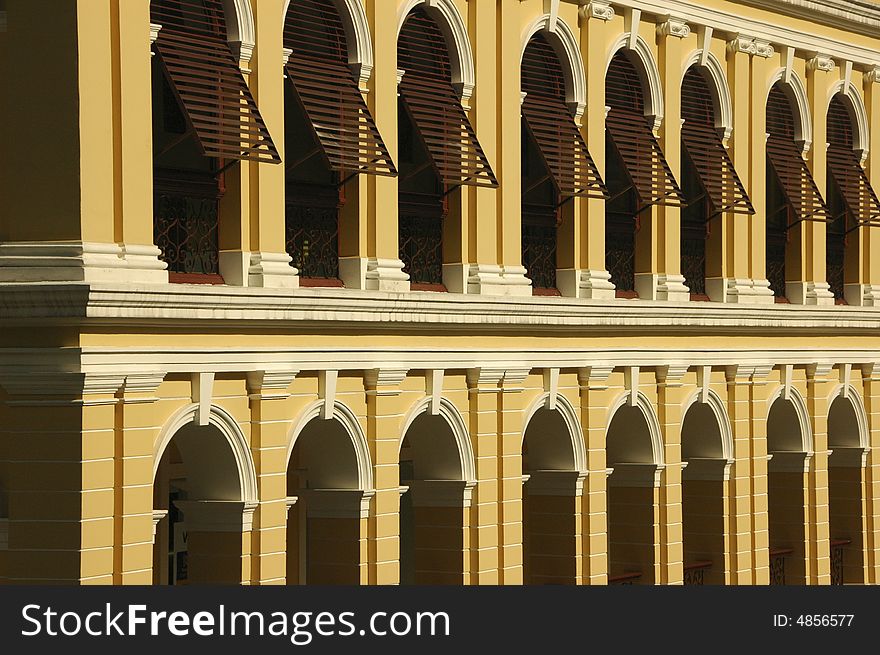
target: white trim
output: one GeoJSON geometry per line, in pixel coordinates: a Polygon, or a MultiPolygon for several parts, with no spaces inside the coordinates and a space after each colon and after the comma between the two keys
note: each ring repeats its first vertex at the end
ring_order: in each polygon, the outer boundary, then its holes
{"type": "Polygon", "coordinates": [[[645,394],[637,391],[634,404],[629,403],[630,391],[625,391],[608,407],[605,430],[606,444],[606,452],[608,433],[616,413],[620,408],[625,406],[638,408],[642,413],[647,424],[651,441],[653,460],[652,464],[660,468],[665,467],[665,461],[662,434],[662,430],[654,408],[645,394]]]}
{"type": "Polygon", "coordinates": [[[653,129],[658,131],[664,116],[664,104],[662,88],[662,82],[657,64],[650,46],[640,35],[634,35],[628,32],[620,35],[613,43],[608,54],[605,68],[606,76],[612,60],[616,53],[621,50],[625,50],[639,62],[635,66],[642,83],[644,95],[645,115],[653,120],[653,129]],[[634,40],[634,47],[629,47],[634,40]]]}
{"type": "Polygon", "coordinates": [[[806,157],[812,145],[813,138],[812,127],[812,117],[806,88],[800,77],[796,72],[785,67],[780,67],[770,79],[766,89],[765,101],[776,82],[781,82],[782,87],[790,101],[794,102],[793,106],[795,117],[795,140],[802,144],[802,156],[806,157]]]}
{"type": "MultiPolygon", "coordinates": [[[[254,463],[248,442],[235,419],[225,410],[217,406],[212,406],[210,410],[208,424],[218,429],[227,440],[237,465],[241,495],[240,501],[247,505],[259,502],[258,488],[254,463]]],[[[180,429],[195,422],[200,409],[198,404],[193,403],[180,410],[169,419],[161,430],[154,449],[153,478],[155,479],[161,459],[168,445],[180,429]]]]}
{"type": "MultiPolygon", "coordinates": [[[[704,403],[708,405],[714,414],[718,424],[721,437],[722,453],[722,459],[732,462],[734,458],[734,452],[732,431],[728,414],[724,402],[714,390],[708,388],[705,392],[706,400],[700,400],[705,391],[699,390],[693,393],[685,402],[682,407],[682,425],[683,427],[688,411],[693,405],[704,403]]],[[[682,433],[682,443],[684,438],[682,433]]]]}
{"type": "Polygon", "coordinates": [[[435,19],[445,38],[452,63],[452,81],[459,93],[463,106],[467,107],[475,85],[475,64],[466,24],[458,10],[454,0],[405,0],[398,8],[398,23],[397,32],[398,38],[408,15],[415,8],[420,6],[435,19]]]}
{"type": "Polygon", "coordinates": [[[248,65],[252,57],[256,42],[255,23],[250,0],[223,0],[226,18],[228,42],[233,46],[233,50],[241,61],[248,65]]]}
{"type": "MultiPolygon", "coordinates": [[[[455,405],[446,398],[440,398],[439,416],[443,418],[451,430],[457,446],[461,468],[461,480],[468,483],[477,483],[474,453],[467,427],[461,415],[455,405]]],[[[414,422],[421,415],[429,412],[432,402],[431,397],[425,397],[416,403],[407,415],[399,439],[398,450],[401,449],[407,433],[414,422]]]]}
{"type": "MultiPolygon", "coordinates": [[[[774,403],[778,400],[785,402],[790,402],[794,407],[799,423],[802,445],[801,443],[802,451],[800,452],[808,457],[813,455],[814,451],[810,415],[803,397],[796,387],[792,386],[788,388],[782,383],[767,400],[767,421],[774,403]],[[783,396],[788,395],[787,399],[783,396]]],[[[769,450],[769,433],[768,436],[767,434],[769,450]]]]}
{"type": "MultiPolygon", "coordinates": [[[[580,474],[586,475],[588,470],[585,444],[583,431],[576,410],[564,395],[559,394],[556,398],[556,405],[553,411],[558,412],[565,423],[572,446],[572,459],[573,465],[570,470],[575,471],[580,474]]],[[[532,419],[539,410],[547,408],[547,402],[550,396],[549,392],[539,396],[526,411],[525,416],[521,444],[525,444],[525,437],[532,419]]]]}
{"type": "Polygon", "coordinates": [[[352,444],[356,459],[358,471],[358,482],[359,490],[369,492],[374,490],[372,463],[368,444],[362,428],[354,412],[338,400],[333,403],[332,415],[325,419],[321,418],[325,407],[325,400],[319,400],[306,407],[300,414],[291,431],[286,456],[286,461],[290,461],[297,441],[305,428],[313,420],[336,420],[345,430],[352,444]]]}
{"type": "Polygon", "coordinates": [[[863,165],[866,160],[869,152],[870,138],[869,121],[863,98],[855,84],[842,78],[831,86],[826,105],[826,117],[829,104],[836,94],[841,94],[845,99],[844,104],[848,106],[851,121],[855,125],[853,149],[863,165]]]}
{"type": "Polygon", "coordinates": [[[697,66],[707,79],[712,94],[715,112],[715,125],[722,139],[726,143],[733,131],[733,110],[731,94],[724,66],[712,52],[704,49],[698,49],[693,51],[685,61],[682,74],[682,80],[691,67],[697,66]]]}
{"type": "Polygon", "coordinates": [[[856,387],[850,384],[838,384],[832,390],[828,397],[828,404],[829,412],[832,403],[839,397],[849,402],[853,409],[859,430],[859,437],[860,447],[867,452],[870,448],[870,436],[868,419],[863,400],[856,387]]]}
{"type": "Polygon", "coordinates": [[[554,22],[552,15],[548,13],[535,19],[526,29],[523,36],[520,58],[521,62],[532,37],[542,31],[559,58],[562,65],[566,87],[566,100],[576,121],[581,119],[586,108],[587,99],[586,82],[583,60],[576,36],[567,23],[557,16],[554,22]]]}
{"type": "MultiPolygon", "coordinates": [[[[374,59],[371,34],[367,17],[362,0],[332,0],[336,6],[344,28],[349,57],[349,63],[363,90],[371,75],[374,65],[374,59]]],[[[285,0],[282,21],[286,21],[291,0],[285,0]]]]}

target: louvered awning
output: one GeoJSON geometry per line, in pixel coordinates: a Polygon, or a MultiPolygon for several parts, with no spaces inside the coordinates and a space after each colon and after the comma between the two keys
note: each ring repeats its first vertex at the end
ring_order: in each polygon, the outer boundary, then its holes
{"type": "Polygon", "coordinates": [[[696,69],[692,68],[686,73],[682,87],[682,141],[685,153],[691,160],[704,193],[711,207],[711,218],[725,212],[754,214],[755,210],[734,167],[733,163],[715,127],[715,110],[707,82],[696,69]]]}
{"type": "Polygon", "coordinates": [[[249,160],[263,162],[280,163],[281,159],[227,41],[224,11],[221,0],[152,0],[151,5],[151,21],[162,26],[154,47],[189,125],[205,155],[224,160],[249,160]]]}
{"type": "Polygon", "coordinates": [[[292,50],[286,69],[288,78],[293,84],[299,102],[309,120],[313,133],[330,168],[340,173],[341,182],[348,176],[363,173],[396,177],[397,171],[348,64],[348,48],[342,22],[334,4],[325,0],[293,0],[286,17],[284,37],[286,47],[292,50]]]}
{"type": "Polygon", "coordinates": [[[839,97],[835,96],[830,104],[828,116],[828,133],[829,147],[827,153],[827,165],[829,173],[840,190],[845,210],[853,220],[853,225],[847,231],[863,226],[880,226],[880,202],[853,149],[852,122],[848,111],[839,97]]]}
{"type": "Polygon", "coordinates": [[[582,136],[567,107],[564,76],[559,59],[552,47],[540,33],[532,39],[525,51],[522,63],[522,90],[525,95],[522,107],[522,114],[529,132],[534,139],[561,201],[577,196],[607,198],[607,190],[582,136]]]}
{"type": "Polygon", "coordinates": [[[451,67],[444,37],[435,21],[420,7],[410,13],[401,31],[398,42],[398,66],[404,73],[399,86],[400,97],[423,142],[439,178],[448,188],[461,185],[497,187],[498,183],[451,82],[451,67]]]}
{"type": "Polygon", "coordinates": [[[803,221],[815,221],[826,222],[831,218],[827,206],[801,153],[794,137],[794,118],[789,101],[777,84],[772,88],[768,99],[767,112],[767,127],[769,134],[766,146],[767,159],[778,180],[786,201],[796,216],[796,220],[789,227],[803,221]]]}
{"type": "Polygon", "coordinates": [[[606,133],[623,162],[628,177],[640,203],[639,211],[650,205],[671,205],[680,206],[685,204],[684,196],[645,117],[641,82],[632,64],[623,53],[619,53],[613,58],[606,77],[606,104],[610,106],[606,122],[606,133]]]}

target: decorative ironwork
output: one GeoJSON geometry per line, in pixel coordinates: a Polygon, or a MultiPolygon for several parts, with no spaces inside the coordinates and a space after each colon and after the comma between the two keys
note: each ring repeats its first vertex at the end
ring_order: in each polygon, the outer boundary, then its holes
{"type": "Polygon", "coordinates": [[[445,205],[440,199],[430,195],[401,194],[399,205],[399,256],[404,265],[404,272],[410,275],[410,285],[425,285],[438,288],[442,287],[442,265],[443,261],[442,244],[442,224],[445,217],[445,205]]]}
{"type": "Polygon", "coordinates": [[[628,572],[625,573],[608,577],[608,586],[633,586],[642,576],[642,572],[628,572]]]}
{"type": "Polygon", "coordinates": [[[830,546],[831,548],[831,584],[837,586],[841,586],[845,584],[844,567],[844,562],[845,548],[851,544],[851,539],[840,539],[838,540],[831,540],[830,546]]]}
{"type": "Polygon", "coordinates": [[[792,548],[771,548],[769,552],[770,558],[770,585],[785,585],[785,565],[786,557],[794,552],[792,548]]]}
{"type": "Polygon", "coordinates": [[[304,282],[310,279],[339,280],[338,219],[340,204],[339,192],[333,188],[288,184],[286,207],[286,243],[287,251],[304,282]]]}
{"type": "MultiPolygon", "coordinates": [[[[837,303],[845,303],[845,268],[846,252],[848,237],[846,228],[848,214],[844,213],[828,224],[826,235],[826,279],[837,303]]],[[[829,179],[829,191],[828,198],[829,206],[833,212],[839,199],[839,194],[829,179]]]]}
{"type": "Polygon", "coordinates": [[[451,65],[445,39],[438,24],[422,8],[415,8],[408,16],[401,30],[398,42],[398,66],[404,73],[399,89],[403,105],[417,128],[417,132],[429,155],[431,163],[442,183],[449,188],[461,185],[497,187],[498,183],[455,90],[452,84],[451,65]]]}
{"type": "Polygon", "coordinates": [[[693,225],[683,221],[681,229],[682,233],[681,246],[681,270],[687,286],[692,296],[706,296],[707,228],[705,224],[693,225]]]}
{"type": "Polygon", "coordinates": [[[636,222],[632,215],[612,213],[606,213],[606,267],[611,276],[610,281],[615,285],[618,295],[629,295],[635,292],[635,240],[636,222]]]}
{"type": "MultiPolygon", "coordinates": [[[[654,204],[681,206],[686,202],[644,113],[643,89],[637,71],[625,54],[619,53],[613,58],[606,77],[606,104],[611,107],[606,119],[606,133],[624,164],[624,170],[639,200],[639,211],[654,204]]],[[[613,190],[611,194],[613,201],[615,194],[613,190]]]]}
{"type": "Polygon", "coordinates": [[[364,100],[349,64],[348,46],[342,21],[334,4],[325,0],[295,0],[290,5],[285,24],[284,43],[292,52],[286,68],[288,78],[292,81],[297,99],[308,118],[308,123],[326,161],[331,169],[341,174],[341,179],[360,173],[395,176],[397,172],[372,116],[364,100]]]}
{"type": "Polygon", "coordinates": [[[527,270],[527,275],[532,281],[533,287],[537,293],[555,292],[557,287],[556,273],[557,265],[557,218],[556,213],[552,208],[524,205],[523,210],[523,226],[522,235],[523,265],[527,270]]]}
{"type": "Polygon", "coordinates": [[[154,208],[154,242],[162,251],[161,259],[167,263],[169,272],[175,274],[211,276],[201,281],[223,282],[219,275],[219,247],[218,238],[219,216],[219,192],[217,183],[211,176],[198,180],[193,179],[184,181],[179,178],[171,182],[155,181],[154,208]]]}
{"type": "Polygon", "coordinates": [[[714,564],[710,561],[699,561],[684,565],[684,576],[683,585],[704,585],[704,580],[705,572],[714,564]]]}
{"type": "MultiPolygon", "coordinates": [[[[755,214],[754,209],[715,126],[715,111],[708,83],[696,67],[691,67],[685,75],[682,87],[682,143],[684,153],[696,172],[696,177],[709,205],[705,216],[706,220],[725,212],[755,214]]],[[[693,199],[686,194],[689,203],[693,199]]]]}
{"type": "Polygon", "coordinates": [[[608,197],[603,181],[567,106],[564,74],[558,56],[544,36],[539,34],[533,37],[525,51],[522,62],[522,90],[525,95],[522,108],[524,122],[537,145],[555,187],[562,201],[575,196],[608,197]]]}
{"type": "Polygon", "coordinates": [[[277,163],[281,160],[228,42],[224,10],[222,0],[151,0],[151,21],[162,26],[154,47],[177,98],[184,111],[189,128],[193,132],[204,155],[222,160],[250,160],[277,163]]]}

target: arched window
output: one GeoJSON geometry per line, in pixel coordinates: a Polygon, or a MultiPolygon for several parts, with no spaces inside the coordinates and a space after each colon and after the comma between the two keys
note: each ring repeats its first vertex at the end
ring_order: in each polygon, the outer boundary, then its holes
{"type": "Polygon", "coordinates": [[[287,250],[300,274],[303,286],[339,285],[339,212],[345,200],[343,192],[345,181],[361,173],[395,176],[397,172],[363,97],[348,62],[349,51],[342,20],[334,4],[325,0],[293,0],[286,15],[284,43],[291,51],[285,73],[291,82],[286,89],[285,115],[286,185],[286,234],[287,250]]]}
{"type": "Polygon", "coordinates": [[[687,204],[681,211],[681,270],[693,299],[708,299],[706,288],[707,264],[707,242],[713,219],[726,212],[755,213],[752,205],[717,131],[714,101],[707,80],[697,67],[693,66],[685,74],[682,86],[682,140],[681,185],[687,204]]]}
{"type": "Polygon", "coordinates": [[[576,196],[606,197],[604,184],[566,104],[565,78],[559,58],[551,45],[543,35],[539,34],[532,38],[525,51],[522,62],[523,123],[522,144],[523,179],[522,232],[523,264],[537,294],[558,294],[556,280],[557,258],[557,227],[561,220],[561,206],[576,196]]]}
{"type": "Polygon", "coordinates": [[[401,71],[398,132],[399,138],[399,249],[405,272],[410,275],[411,289],[444,290],[442,278],[443,257],[442,224],[448,210],[447,196],[460,185],[497,187],[497,182],[452,84],[451,64],[445,38],[438,24],[423,8],[416,8],[408,16],[401,30],[398,45],[398,67],[401,71]]]}
{"type": "Polygon", "coordinates": [[[852,117],[842,94],[838,93],[831,99],[827,119],[827,138],[829,144],[827,154],[827,182],[826,193],[831,219],[827,227],[826,250],[826,277],[837,303],[845,303],[845,283],[858,283],[858,262],[857,249],[853,246],[858,243],[858,228],[862,226],[880,225],[880,203],[854,151],[853,126],[852,117]]]}
{"type": "Polygon", "coordinates": [[[804,221],[825,221],[828,216],[827,207],[801,154],[801,149],[795,141],[795,119],[791,103],[781,84],[777,82],[771,89],[767,104],[767,139],[766,222],[766,275],[777,302],[786,302],[786,281],[796,279],[795,271],[787,271],[790,259],[786,255],[794,228],[804,221]]]}
{"type": "Polygon", "coordinates": [[[280,158],[228,42],[222,0],[151,0],[151,22],[161,26],[154,47],[152,82],[154,173],[154,239],[168,265],[171,282],[222,282],[219,272],[219,207],[225,188],[224,172],[240,160],[280,163],[280,158]]]}
{"type": "Polygon", "coordinates": [[[683,197],[645,115],[642,83],[637,70],[627,55],[622,51],[614,55],[606,76],[606,104],[609,108],[606,120],[606,182],[610,196],[606,206],[606,267],[617,290],[618,297],[635,297],[636,237],[642,212],[657,204],[682,205],[683,197]]]}

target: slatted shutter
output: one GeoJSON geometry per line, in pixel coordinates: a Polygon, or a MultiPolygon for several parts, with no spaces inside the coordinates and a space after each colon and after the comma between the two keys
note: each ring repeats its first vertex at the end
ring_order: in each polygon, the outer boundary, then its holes
{"type": "Polygon", "coordinates": [[[624,53],[617,53],[613,59],[606,76],[606,103],[610,108],[606,121],[606,132],[624,163],[627,175],[639,199],[640,209],[654,204],[669,205],[680,205],[684,203],[683,195],[670,169],[660,146],[644,114],[643,93],[641,81],[633,65],[624,53]]]}
{"type": "Polygon", "coordinates": [[[420,7],[410,13],[404,24],[398,40],[398,67],[405,72],[399,86],[400,95],[441,181],[449,187],[463,185],[497,187],[498,183],[452,84],[451,65],[444,38],[437,23],[420,7]]]}
{"type": "Polygon", "coordinates": [[[222,160],[250,160],[262,162],[280,163],[281,159],[227,41],[224,11],[221,0],[151,0],[151,21],[162,26],[153,48],[161,61],[172,88],[204,154],[222,160]]]}
{"type": "MultiPolygon", "coordinates": [[[[396,177],[397,171],[361,93],[348,62],[348,47],[341,19],[333,3],[326,0],[294,0],[289,8],[285,24],[284,45],[292,51],[285,71],[295,89],[297,98],[310,123],[315,137],[330,168],[339,173],[341,182],[348,176],[363,173],[396,177]]],[[[295,167],[298,162],[290,162],[290,168],[295,167]]]]}
{"type": "Polygon", "coordinates": [[[710,89],[703,75],[695,68],[691,68],[685,75],[682,87],[682,140],[684,153],[692,162],[701,186],[711,207],[711,213],[707,219],[726,212],[751,214],[755,211],[715,126],[715,111],[710,89]]]}
{"type": "Polygon", "coordinates": [[[849,112],[839,96],[835,96],[830,104],[827,122],[828,141],[827,164],[829,173],[839,188],[845,209],[851,222],[848,231],[861,226],[880,226],[880,202],[866,175],[854,150],[852,122],[849,112]]]}
{"type": "Polygon", "coordinates": [[[536,143],[562,201],[577,196],[607,198],[606,189],[593,160],[567,106],[564,74],[558,56],[548,41],[541,35],[537,35],[530,42],[525,51],[522,63],[522,92],[526,94],[523,102],[522,113],[527,127],[536,143]]]}
{"type": "Polygon", "coordinates": [[[769,134],[766,148],[768,159],[778,181],[786,202],[794,216],[789,228],[802,221],[827,221],[829,217],[828,209],[824,201],[795,140],[794,119],[790,102],[778,84],[771,90],[767,105],[767,130],[769,134]]]}

